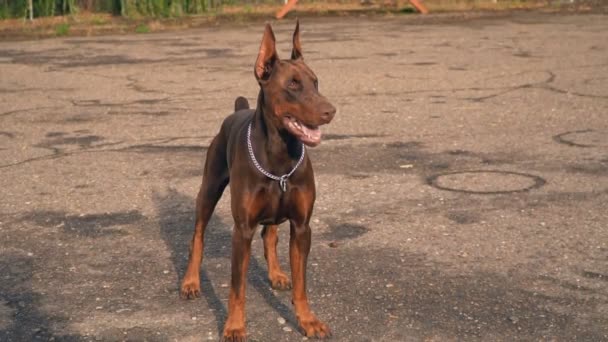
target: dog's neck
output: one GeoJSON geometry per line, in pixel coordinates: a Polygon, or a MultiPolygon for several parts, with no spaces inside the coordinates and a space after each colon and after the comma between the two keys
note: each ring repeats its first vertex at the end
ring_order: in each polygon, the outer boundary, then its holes
{"type": "Polygon", "coordinates": [[[270,104],[266,103],[263,90],[260,89],[257,102],[256,110],[254,114],[252,125],[252,136],[258,144],[256,144],[259,150],[256,150],[256,154],[265,159],[269,166],[275,166],[282,169],[284,167],[289,168],[293,161],[297,161],[300,157],[302,149],[302,144],[292,135],[288,133],[286,129],[277,127],[278,120],[270,104]]]}

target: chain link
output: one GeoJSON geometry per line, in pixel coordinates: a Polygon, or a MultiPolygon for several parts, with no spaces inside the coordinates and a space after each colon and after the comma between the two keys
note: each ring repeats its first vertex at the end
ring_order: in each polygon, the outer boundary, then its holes
{"type": "Polygon", "coordinates": [[[247,145],[250,157],[255,167],[263,174],[267,177],[271,179],[279,181],[281,189],[285,192],[286,188],[285,183],[286,185],[287,180],[296,170],[301,164],[304,158],[305,152],[305,147],[302,143],[302,148],[301,155],[298,161],[292,170],[288,173],[281,176],[277,176],[263,169],[255,157],[251,141],[251,132],[252,122],[250,122],[248,126],[247,133],[247,145]]]}

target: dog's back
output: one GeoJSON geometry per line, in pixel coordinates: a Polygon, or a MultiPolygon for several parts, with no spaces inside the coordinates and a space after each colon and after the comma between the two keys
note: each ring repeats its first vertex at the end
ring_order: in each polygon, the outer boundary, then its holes
{"type": "Polygon", "coordinates": [[[240,96],[236,98],[234,106],[235,112],[224,119],[219,134],[221,140],[226,147],[225,154],[226,152],[226,159],[229,169],[230,165],[231,156],[234,150],[234,146],[238,145],[238,137],[243,136],[242,131],[251,120],[256,110],[250,109],[248,101],[245,97],[240,96]]]}
{"type": "Polygon", "coordinates": [[[251,108],[250,107],[247,99],[241,96],[240,96],[236,98],[235,103],[235,112],[242,110],[251,108]]]}

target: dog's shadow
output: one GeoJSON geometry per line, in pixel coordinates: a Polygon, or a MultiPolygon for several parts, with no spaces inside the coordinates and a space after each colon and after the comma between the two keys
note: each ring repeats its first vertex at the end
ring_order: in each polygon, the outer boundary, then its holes
{"type": "MultiPolygon", "coordinates": [[[[164,193],[154,193],[153,198],[158,213],[161,236],[171,253],[171,260],[175,268],[176,280],[176,298],[187,266],[189,246],[194,229],[194,199],[184,195],[173,189],[169,189],[164,193]]],[[[201,269],[201,294],[214,314],[216,319],[218,334],[221,336],[227,315],[227,309],[216,291],[209,274],[206,270],[209,264],[206,260],[218,258],[225,258],[230,260],[231,256],[232,225],[224,223],[221,218],[214,214],[211,219],[205,231],[205,241],[203,263],[201,269]]],[[[275,309],[280,316],[284,317],[291,326],[297,329],[297,321],[291,309],[278,299],[272,291],[267,276],[267,269],[252,255],[249,262],[248,281],[250,287],[258,291],[268,305],[275,309]]]]}

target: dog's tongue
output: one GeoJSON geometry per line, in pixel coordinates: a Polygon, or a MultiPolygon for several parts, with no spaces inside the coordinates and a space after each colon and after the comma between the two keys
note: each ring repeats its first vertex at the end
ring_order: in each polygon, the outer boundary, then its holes
{"type": "Polygon", "coordinates": [[[305,125],[301,125],[301,130],[303,134],[301,138],[303,143],[310,146],[315,146],[319,144],[321,140],[321,131],[318,127],[313,129],[313,128],[306,127],[305,125]]]}
{"type": "Polygon", "coordinates": [[[314,128],[307,126],[291,117],[285,116],[283,119],[284,125],[290,133],[299,139],[303,143],[308,146],[313,147],[317,146],[321,140],[321,130],[317,127],[314,128]]]}

